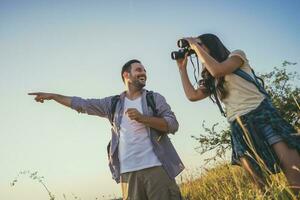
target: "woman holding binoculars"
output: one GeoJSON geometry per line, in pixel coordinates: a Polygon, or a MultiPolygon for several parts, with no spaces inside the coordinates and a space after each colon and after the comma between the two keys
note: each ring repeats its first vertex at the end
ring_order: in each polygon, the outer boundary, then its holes
{"type": "Polygon", "coordinates": [[[258,79],[250,66],[245,53],[241,50],[237,50],[230,52],[223,44],[218,37],[212,34],[204,34],[194,38],[183,38],[178,45],[182,47],[186,46],[189,50],[185,51],[185,55],[180,57],[175,58],[178,65],[182,83],[186,97],[191,101],[197,101],[209,97],[215,100],[221,110],[226,116],[231,128],[232,159],[232,163],[241,165],[250,175],[257,186],[263,190],[266,182],[264,174],[279,173],[279,166],[283,171],[288,181],[290,186],[295,193],[299,193],[300,189],[300,137],[292,126],[284,120],[273,106],[267,93],[258,79]],[[187,73],[187,58],[192,50],[201,61],[203,66],[201,74],[203,79],[199,81],[196,89],[192,86],[187,73]],[[225,112],[223,111],[219,100],[225,105],[225,112]]]}

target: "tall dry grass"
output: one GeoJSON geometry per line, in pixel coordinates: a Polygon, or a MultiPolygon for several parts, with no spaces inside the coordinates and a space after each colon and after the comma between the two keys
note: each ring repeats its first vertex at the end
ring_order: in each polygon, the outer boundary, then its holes
{"type": "Polygon", "coordinates": [[[249,148],[248,156],[250,156],[255,160],[262,170],[263,176],[266,180],[264,191],[260,190],[251,180],[251,178],[242,168],[230,166],[229,164],[219,164],[207,171],[199,178],[195,180],[191,178],[186,179],[181,186],[182,193],[186,200],[249,200],[253,199],[258,200],[295,200],[300,199],[300,193],[297,198],[288,186],[286,178],[283,173],[276,174],[272,175],[265,164],[256,151],[250,134],[240,118],[236,118],[243,131],[243,136],[249,148]]]}
{"type": "Polygon", "coordinates": [[[295,200],[298,198],[294,196],[288,186],[285,176],[281,173],[269,176],[266,187],[264,193],[256,187],[251,180],[251,176],[250,178],[241,167],[236,166],[232,166],[229,164],[222,163],[224,164],[218,164],[214,167],[210,169],[205,171],[198,179],[194,179],[190,176],[184,179],[180,187],[184,199],[189,200],[272,200],[276,199],[281,200],[295,200]]]}

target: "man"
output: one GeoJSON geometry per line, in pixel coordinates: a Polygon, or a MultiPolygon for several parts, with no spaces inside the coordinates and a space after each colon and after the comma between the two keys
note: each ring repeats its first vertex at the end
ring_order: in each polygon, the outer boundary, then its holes
{"type": "Polygon", "coordinates": [[[175,177],[184,169],[184,167],[171,142],[167,134],[174,133],[178,130],[178,123],[174,114],[163,96],[158,93],[145,91],[144,87],[147,79],[145,67],[137,60],[130,60],[122,68],[121,74],[126,90],[119,96],[112,96],[100,99],[83,99],[79,97],[70,97],[49,93],[29,93],[29,95],[36,95],[35,100],[42,103],[46,100],[54,100],[59,103],[78,111],[78,112],[108,118],[112,125],[112,136],[110,145],[108,146],[109,154],[110,167],[113,177],[118,183],[121,181],[123,199],[138,200],[173,200],[181,199],[180,191],[175,181],[175,177]],[[156,108],[150,107],[147,93],[151,93],[156,108]],[[117,102],[114,109],[113,102],[117,102]]]}

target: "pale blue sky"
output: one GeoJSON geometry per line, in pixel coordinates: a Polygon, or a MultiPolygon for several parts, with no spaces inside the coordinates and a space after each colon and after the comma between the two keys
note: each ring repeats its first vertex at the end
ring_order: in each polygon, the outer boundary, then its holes
{"type": "MultiPolygon", "coordinates": [[[[33,1],[0,0],[0,90],[1,94],[0,137],[0,199],[10,200],[25,199],[39,200],[48,198],[40,185],[24,177],[20,181],[15,188],[10,188],[9,184],[20,170],[28,169],[44,175],[51,191],[61,199],[64,192],[70,199],[73,193],[86,200],[111,194],[120,195],[120,187],[111,178],[107,164],[106,145],[109,139],[110,125],[106,120],[96,117],[78,114],[72,110],[51,102],[37,105],[27,93],[34,91],[44,91],[84,97],[103,97],[119,93],[124,89],[120,76],[121,66],[128,60],[134,58],[140,59],[146,67],[148,75],[147,89],[157,91],[163,94],[176,114],[181,128],[172,140],[188,169],[194,169],[202,164],[203,157],[192,150],[198,144],[189,136],[202,133],[201,124],[204,119],[209,124],[216,122],[226,122],[219,113],[217,107],[207,100],[201,102],[191,103],[185,98],[175,62],[170,59],[170,52],[176,49],[176,40],[184,36],[194,36],[209,32],[217,34],[230,50],[243,49],[246,53],[253,68],[260,72],[267,72],[286,59],[293,62],[300,62],[299,54],[300,50],[300,1],[143,1],[33,1]]],[[[297,64],[293,70],[299,70],[297,64]]]]}

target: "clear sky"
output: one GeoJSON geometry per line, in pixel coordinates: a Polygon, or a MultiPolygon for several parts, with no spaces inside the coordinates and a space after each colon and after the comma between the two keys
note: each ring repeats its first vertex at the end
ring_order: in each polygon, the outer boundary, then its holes
{"type": "MultiPolygon", "coordinates": [[[[253,68],[259,72],[266,72],[279,65],[285,60],[300,63],[300,5],[299,1],[280,1],[276,0],[254,1],[223,1],[219,0],[203,1],[179,1],[175,0],[165,1],[105,0],[91,1],[29,1],[0,0],[0,92],[1,96],[0,135],[0,200],[30,199],[35,200],[48,199],[47,194],[39,184],[22,176],[14,189],[9,185],[18,172],[26,169],[38,172],[45,177],[45,181],[52,192],[56,194],[58,199],[63,199],[62,193],[71,199],[73,193],[85,199],[111,195],[120,196],[120,187],[111,179],[106,156],[106,145],[110,138],[110,125],[107,120],[92,116],[83,115],[53,102],[38,104],[26,93],[36,91],[53,92],[71,96],[92,97],[99,98],[120,93],[124,88],[120,75],[121,66],[130,59],[135,58],[140,59],[146,67],[148,75],[147,89],[162,93],[170,104],[180,123],[180,129],[172,140],[186,167],[190,170],[202,165],[203,156],[195,152],[194,148],[198,145],[190,136],[205,132],[201,129],[202,120],[206,120],[208,125],[218,122],[225,124],[226,120],[222,118],[216,106],[208,100],[192,103],[185,98],[175,62],[170,59],[170,52],[176,49],[176,40],[185,36],[195,36],[208,32],[217,34],[230,50],[241,49],[245,51],[253,68]]],[[[298,64],[293,70],[299,70],[298,64]]],[[[189,67],[190,74],[193,68],[189,67]]]]}

